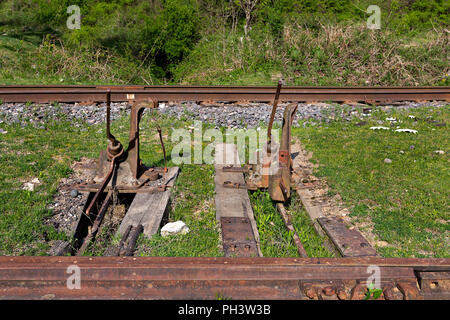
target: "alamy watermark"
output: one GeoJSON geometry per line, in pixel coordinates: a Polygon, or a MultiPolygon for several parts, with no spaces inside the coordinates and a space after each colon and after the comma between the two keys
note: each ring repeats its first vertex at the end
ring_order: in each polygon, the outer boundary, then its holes
{"type": "MultiPolygon", "coordinates": [[[[259,164],[267,155],[267,131],[258,129],[229,129],[224,133],[218,129],[208,129],[203,132],[203,122],[196,120],[190,130],[186,129],[175,129],[172,131],[171,140],[175,144],[172,150],[171,157],[172,161],[175,165],[188,164],[239,164],[237,163],[259,164]],[[230,149],[226,148],[219,154],[215,154],[216,146],[224,143],[237,146],[237,154],[230,149]],[[202,144],[209,143],[204,147],[202,144]]],[[[280,129],[272,129],[271,147],[270,154],[277,154],[280,133],[280,129]]],[[[271,162],[270,173],[274,174],[278,168],[278,157],[273,157],[271,162]]]]}
{"type": "Polygon", "coordinates": [[[72,30],[81,28],[81,11],[79,6],[75,5],[72,5],[67,8],[67,14],[71,14],[68,18],[66,22],[67,28],[72,30]]]}
{"type": "Polygon", "coordinates": [[[380,297],[383,291],[381,287],[381,270],[379,266],[375,265],[370,265],[369,267],[368,265],[366,272],[371,275],[367,278],[366,286],[367,285],[368,290],[364,299],[367,300],[372,299],[376,300],[380,297]]]}
{"type": "Polygon", "coordinates": [[[66,273],[71,275],[67,278],[66,285],[69,290],[72,290],[77,289],[77,290],[81,289],[81,269],[76,265],[71,265],[67,268],[66,273]]]}
{"type": "Polygon", "coordinates": [[[367,8],[366,12],[371,15],[367,20],[367,28],[374,30],[377,29],[381,29],[381,10],[379,6],[375,5],[371,5],[367,8]]]}

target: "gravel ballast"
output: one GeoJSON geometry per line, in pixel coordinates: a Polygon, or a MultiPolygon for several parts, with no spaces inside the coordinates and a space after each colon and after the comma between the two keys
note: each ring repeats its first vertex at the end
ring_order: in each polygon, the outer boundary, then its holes
{"type": "MultiPolygon", "coordinates": [[[[222,103],[216,106],[205,106],[190,102],[181,103],[160,103],[157,110],[161,114],[178,119],[197,120],[212,124],[217,128],[224,127],[232,129],[245,128],[254,128],[267,125],[269,121],[272,106],[264,103],[249,103],[244,105],[228,104],[222,103]]],[[[73,126],[80,127],[85,120],[90,126],[105,122],[106,116],[106,108],[104,104],[97,105],[65,104],[39,104],[5,103],[0,105],[0,129],[2,123],[11,124],[18,124],[22,126],[32,125],[37,128],[45,129],[45,124],[57,120],[67,120],[72,122],[73,126]]],[[[401,104],[379,106],[375,107],[363,104],[350,105],[342,104],[317,103],[313,104],[299,103],[297,111],[294,119],[293,126],[299,126],[299,120],[308,120],[309,125],[315,125],[319,123],[328,123],[334,120],[350,121],[355,118],[363,120],[370,116],[375,109],[389,112],[394,109],[405,110],[427,107],[441,107],[449,104],[437,101],[424,103],[412,102],[405,102],[401,104]]],[[[131,106],[126,102],[121,103],[111,103],[111,119],[115,120],[125,113],[129,115],[131,106]]],[[[275,117],[275,125],[281,125],[284,108],[287,104],[282,102],[278,107],[275,117]]]]}

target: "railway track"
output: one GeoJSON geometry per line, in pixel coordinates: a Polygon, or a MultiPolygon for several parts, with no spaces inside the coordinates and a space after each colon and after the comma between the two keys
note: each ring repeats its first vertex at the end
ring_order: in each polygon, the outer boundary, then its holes
{"type": "MultiPolygon", "coordinates": [[[[379,271],[380,298],[388,300],[411,299],[450,299],[450,259],[424,259],[380,258],[360,234],[343,226],[339,221],[317,215],[317,208],[305,198],[304,185],[297,192],[316,229],[327,235],[339,258],[308,258],[298,236],[295,241],[301,258],[263,258],[259,252],[257,231],[253,230],[251,205],[240,205],[249,197],[244,189],[253,185],[244,181],[240,168],[215,168],[225,179],[238,178],[232,185],[216,181],[216,186],[221,188],[223,202],[216,201],[216,210],[223,204],[222,215],[217,215],[220,221],[237,217],[248,224],[245,229],[236,222],[222,230],[223,243],[228,243],[228,253],[222,258],[117,257],[123,248],[111,248],[116,257],[0,257],[0,299],[177,299],[216,299],[218,295],[235,299],[365,299],[373,268],[379,271]],[[73,272],[79,275],[79,288],[69,287],[68,282],[73,272]],[[231,198],[240,200],[238,208],[239,216],[228,207],[231,198]],[[238,254],[243,254],[252,258],[241,258],[238,254]]],[[[248,101],[263,102],[278,101],[313,102],[324,101],[377,103],[401,101],[450,100],[450,87],[376,88],[283,87],[279,86],[274,100],[275,87],[177,86],[0,86],[0,102],[103,102],[140,101],[144,100],[171,101],[248,101]]],[[[126,248],[131,253],[139,233],[151,235],[157,232],[170,196],[170,183],[158,192],[139,193],[141,186],[126,185],[131,173],[136,179],[145,169],[139,161],[139,122],[142,110],[135,103],[131,119],[130,140],[135,149],[129,147],[126,153],[128,158],[120,159],[117,148],[121,145],[109,131],[109,116],[107,116],[107,136],[111,143],[99,160],[104,165],[99,172],[102,183],[78,186],[90,194],[75,234],[80,255],[95,237],[95,233],[111,201],[113,191],[137,193],[129,210],[133,214],[124,222],[122,242],[126,242],[128,234],[135,230],[134,242],[126,248]],[[143,223],[144,211],[161,212],[147,224],[143,223]],[[109,181],[116,170],[123,186],[113,184],[109,181]],[[126,171],[117,170],[126,163],[131,168],[126,171]]],[[[280,186],[284,198],[291,185],[288,179],[283,181],[282,172],[275,185],[271,179],[252,186],[271,189],[275,197],[280,186]]],[[[295,233],[283,205],[279,202],[277,207],[287,228],[295,233]]],[[[179,168],[158,168],[148,174],[171,174],[175,179],[179,168]]],[[[290,135],[286,135],[284,155],[290,155],[290,135]]]]}
{"type": "MultiPolygon", "coordinates": [[[[272,101],[276,87],[266,86],[141,86],[77,86],[0,86],[0,101],[7,102],[34,102],[38,103],[61,102],[104,102],[107,89],[111,91],[111,102],[135,101],[154,99],[160,101],[243,101],[266,102],[272,101]]],[[[450,87],[298,87],[292,86],[281,89],[279,101],[312,102],[326,101],[345,102],[386,103],[400,101],[426,101],[431,100],[450,101],[450,87]]]]}
{"type": "Polygon", "coordinates": [[[360,300],[365,297],[365,288],[369,267],[377,266],[382,277],[381,284],[382,298],[393,300],[412,299],[449,299],[450,265],[449,259],[391,259],[371,257],[355,258],[220,258],[107,257],[0,257],[0,299],[102,299],[106,297],[110,299],[215,299],[219,296],[235,299],[321,299],[360,300]],[[79,283],[71,283],[71,277],[76,274],[80,277],[79,283]]]}

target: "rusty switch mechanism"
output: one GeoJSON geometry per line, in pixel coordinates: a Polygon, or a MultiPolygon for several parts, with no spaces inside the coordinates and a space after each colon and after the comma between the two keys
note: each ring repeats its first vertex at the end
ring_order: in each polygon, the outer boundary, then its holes
{"type": "Polygon", "coordinates": [[[268,189],[270,195],[273,200],[279,202],[285,202],[290,198],[291,190],[291,177],[292,169],[291,146],[291,128],[297,108],[297,104],[293,103],[287,105],[284,110],[282,128],[281,140],[279,144],[272,140],[272,128],[278,104],[282,83],[280,79],[277,87],[267,131],[267,143],[264,149],[257,154],[258,163],[253,165],[247,164],[243,167],[227,166],[223,167],[223,171],[230,172],[240,172],[247,173],[246,182],[246,186],[233,184],[228,181],[224,183],[224,187],[233,188],[246,188],[250,190],[264,189],[268,189]]]}
{"type": "Polygon", "coordinates": [[[145,108],[154,108],[158,106],[158,101],[152,100],[149,105],[145,103],[134,104],[131,109],[130,120],[130,127],[128,148],[125,150],[123,146],[111,132],[110,125],[111,92],[107,89],[106,96],[106,136],[108,140],[108,144],[106,149],[101,151],[96,172],[96,176],[93,180],[77,185],[76,188],[82,192],[95,192],[84,213],[88,218],[95,204],[99,202],[101,196],[104,192],[133,193],[163,191],[167,188],[165,184],[151,184],[151,182],[162,178],[167,171],[165,150],[160,127],[157,127],[164,155],[165,168],[160,168],[146,167],[142,162],[140,158],[139,131],[139,123],[145,108]]]}

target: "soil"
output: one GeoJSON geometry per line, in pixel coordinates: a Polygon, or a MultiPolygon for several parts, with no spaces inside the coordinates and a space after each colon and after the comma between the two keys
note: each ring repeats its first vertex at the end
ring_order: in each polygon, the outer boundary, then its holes
{"type": "Polygon", "coordinates": [[[81,183],[95,176],[96,160],[85,158],[83,158],[79,161],[74,163],[71,167],[73,173],[67,178],[62,178],[58,186],[57,191],[52,204],[48,207],[53,210],[54,215],[45,222],[52,225],[60,232],[64,232],[69,236],[71,236],[85,204],[89,193],[79,193],[75,198],[70,194],[74,189],[69,187],[69,186],[81,183]]]}

